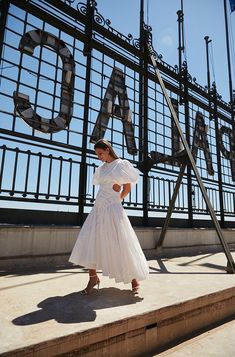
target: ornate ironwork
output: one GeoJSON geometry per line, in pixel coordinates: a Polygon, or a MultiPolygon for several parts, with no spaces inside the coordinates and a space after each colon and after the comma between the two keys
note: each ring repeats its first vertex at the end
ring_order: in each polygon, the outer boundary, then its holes
{"type": "MultiPolygon", "coordinates": [[[[91,1],[91,6],[94,7],[94,22],[99,25],[105,27],[113,34],[125,41],[129,43],[131,43],[131,41],[133,38],[134,37],[130,34],[127,35],[127,36],[121,33],[115,29],[111,26],[111,22],[109,19],[105,19],[99,12],[97,8],[97,2],[95,1],[91,1]]],[[[80,1],[77,5],[77,9],[79,12],[81,14],[85,16],[86,16],[87,12],[87,5],[81,2],[80,1]]]]}
{"type": "Polygon", "coordinates": [[[81,14],[85,16],[86,16],[87,12],[87,5],[85,3],[79,2],[77,5],[77,9],[79,12],[81,14]]]}
{"type": "Polygon", "coordinates": [[[62,2],[68,5],[72,6],[72,4],[73,4],[75,0],[59,0],[62,2]]]}

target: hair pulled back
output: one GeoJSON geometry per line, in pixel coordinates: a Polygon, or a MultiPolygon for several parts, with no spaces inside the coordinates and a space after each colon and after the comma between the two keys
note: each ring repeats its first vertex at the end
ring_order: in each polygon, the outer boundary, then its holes
{"type": "Polygon", "coordinates": [[[119,158],[115,152],[111,145],[108,141],[104,139],[101,139],[97,141],[94,146],[94,149],[99,149],[97,148],[105,150],[108,148],[109,149],[110,157],[111,155],[114,159],[118,159],[119,158]]]}

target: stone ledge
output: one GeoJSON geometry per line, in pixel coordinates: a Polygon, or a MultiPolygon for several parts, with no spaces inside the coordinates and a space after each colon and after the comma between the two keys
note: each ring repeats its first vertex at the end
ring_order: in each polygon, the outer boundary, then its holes
{"type": "MultiPolygon", "coordinates": [[[[79,231],[79,227],[65,227],[49,226],[45,227],[33,226],[0,226],[0,258],[8,257],[31,256],[65,254],[69,254],[71,251],[78,235],[79,231]]],[[[167,231],[163,246],[164,249],[169,248],[177,248],[199,246],[207,246],[220,245],[220,243],[215,230],[211,229],[186,229],[179,229],[171,228],[167,231]]],[[[145,228],[141,227],[134,227],[136,233],[140,242],[142,249],[147,250],[154,249],[156,246],[161,232],[161,228],[155,227],[149,227],[145,228]]],[[[229,244],[235,243],[235,229],[224,229],[223,231],[224,237],[229,244]]]]}
{"type": "Polygon", "coordinates": [[[109,323],[77,333],[70,335],[54,339],[23,348],[6,352],[0,355],[7,357],[30,356],[36,357],[64,356],[78,356],[91,357],[92,353],[97,355],[117,357],[121,355],[131,357],[155,350],[197,331],[234,315],[235,313],[235,287],[230,288],[195,298],[191,300],[185,301],[132,317],[123,319],[109,323]]]}

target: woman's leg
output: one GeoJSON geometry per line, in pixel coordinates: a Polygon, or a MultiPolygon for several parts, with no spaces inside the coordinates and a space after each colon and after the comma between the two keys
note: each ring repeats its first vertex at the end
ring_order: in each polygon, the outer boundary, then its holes
{"type": "Polygon", "coordinates": [[[92,277],[97,276],[97,274],[96,269],[89,269],[89,276],[92,277]]]}
{"type": "Polygon", "coordinates": [[[140,285],[139,282],[135,279],[133,279],[131,283],[132,283],[132,291],[135,295],[136,293],[137,295],[138,291],[140,285]]]}
{"type": "Polygon", "coordinates": [[[89,269],[89,280],[87,286],[82,292],[82,294],[90,294],[92,290],[95,285],[98,285],[98,289],[99,287],[99,286],[100,281],[97,275],[96,269],[89,269]]]}

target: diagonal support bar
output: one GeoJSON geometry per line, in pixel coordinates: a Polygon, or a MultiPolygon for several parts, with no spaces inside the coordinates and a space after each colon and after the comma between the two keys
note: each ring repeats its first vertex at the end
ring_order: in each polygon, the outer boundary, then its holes
{"type": "Polygon", "coordinates": [[[172,197],[167,213],[164,223],[156,248],[162,246],[165,236],[166,232],[168,228],[172,212],[174,208],[174,206],[179,190],[184,174],[186,166],[186,164],[183,164],[181,167],[179,175],[177,180],[176,183],[172,197]]]}
{"type": "Polygon", "coordinates": [[[151,46],[147,44],[151,61],[153,66],[161,88],[166,101],[178,131],[189,160],[200,188],[208,209],[216,230],[217,234],[226,256],[228,261],[227,267],[227,271],[231,273],[235,273],[235,264],[227,243],[223,236],[222,231],[210,201],[196,165],[190,149],[182,130],[176,113],[174,109],[167,91],[163,81],[155,59],[153,53],[151,46]]]}

